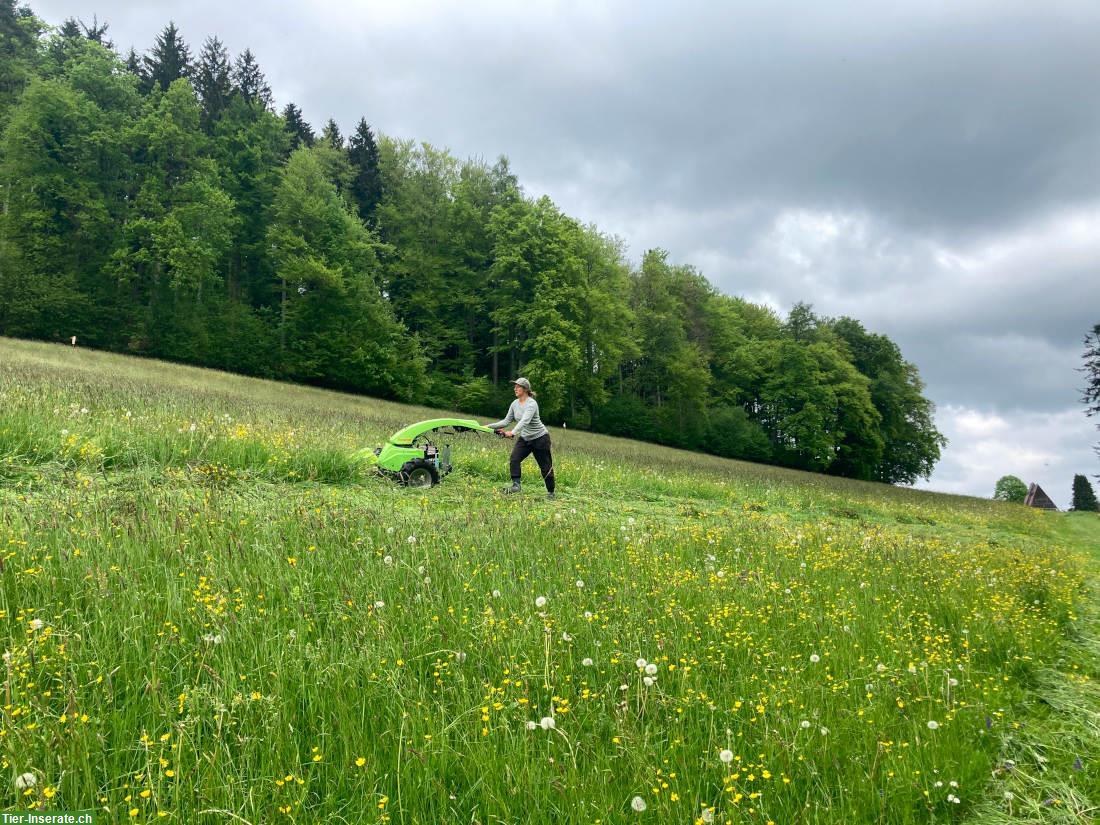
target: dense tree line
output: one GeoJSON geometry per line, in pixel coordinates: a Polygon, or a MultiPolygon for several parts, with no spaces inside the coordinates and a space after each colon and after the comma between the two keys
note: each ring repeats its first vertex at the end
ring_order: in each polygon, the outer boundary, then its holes
{"type": "Polygon", "coordinates": [[[908,483],[931,472],[944,444],[918,374],[893,342],[849,318],[820,318],[802,303],[783,318],[768,309],[718,292],[693,267],[672,263],[664,250],[651,250],[632,268],[621,242],[564,214],[550,199],[527,196],[503,157],[494,164],[460,159],[429,145],[377,136],[364,118],[347,139],[332,119],[316,134],[293,102],[278,112],[256,57],[247,49],[234,58],[214,36],[195,55],[172,23],[145,54],[117,55],[102,24],[71,21],[49,30],[28,9],[0,0],[0,186],[0,334],[61,340],[75,333],[87,345],[496,415],[509,397],[507,379],[524,372],[537,387],[544,419],[582,428],[859,478],[908,483]]]}

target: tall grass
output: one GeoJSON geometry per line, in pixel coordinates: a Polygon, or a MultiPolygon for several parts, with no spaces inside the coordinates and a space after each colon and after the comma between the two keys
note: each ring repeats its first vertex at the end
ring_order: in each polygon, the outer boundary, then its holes
{"type": "Polygon", "coordinates": [[[506,444],[468,436],[456,447],[456,471],[435,489],[412,491],[370,475],[348,456],[431,410],[47,345],[0,342],[0,620],[6,667],[0,753],[2,806],[50,809],[97,808],[107,821],[388,822],[941,822],[1009,808],[992,776],[1003,767],[1005,741],[1035,715],[1028,702],[1076,626],[1088,570],[1081,544],[1046,515],[1018,507],[808,475],[554,429],[560,499],[538,497],[533,465],[524,496],[505,499],[494,491],[506,478],[506,444]]]}

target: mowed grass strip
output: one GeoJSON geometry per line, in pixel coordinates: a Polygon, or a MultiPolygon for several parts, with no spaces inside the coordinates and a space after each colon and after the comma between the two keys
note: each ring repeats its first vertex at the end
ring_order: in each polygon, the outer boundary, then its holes
{"type": "MultiPolygon", "coordinates": [[[[561,497],[543,501],[532,464],[524,496],[503,499],[508,444],[470,436],[456,446],[456,471],[434,490],[407,491],[369,473],[350,454],[435,411],[64,347],[0,340],[0,612],[6,673],[0,739],[0,804],[7,808],[98,809],[106,821],[389,822],[940,822],[1087,805],[1087,785],[1055,804],[1019,783],[1008,800],[1002,780],[1006,742],[1037,719],[1030,699],[1068,649],[1087,595],[1087,541],[1052,515],[1012,506],[803,474],[554,429],[561,497]]],[[[1084,746],[1048,758],[1073,783],[1084,746]]]]}

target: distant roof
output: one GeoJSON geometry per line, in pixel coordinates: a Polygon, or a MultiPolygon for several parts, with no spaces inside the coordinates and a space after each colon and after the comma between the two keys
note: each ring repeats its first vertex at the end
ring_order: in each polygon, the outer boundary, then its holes
{"type": "Polygon", "coordinates": [[[1054,503],[1038,484],[1033,483],[1029,485],[1027,496],[1024,503],[1028,506],[1050,510],[1059,510],[1054,503]]]}

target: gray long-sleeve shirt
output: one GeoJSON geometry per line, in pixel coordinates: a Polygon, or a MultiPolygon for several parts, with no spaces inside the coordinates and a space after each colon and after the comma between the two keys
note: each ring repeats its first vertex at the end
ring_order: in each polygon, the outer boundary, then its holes
{"type": "Polygon", "coordinates": [[[498,429],[507,428],[509,424],[516,422],[512,430],[514,436],[530,441],[549,433],[541,421],[537,402],[533,397],[529,397],[522,405],[518,398],[510,405],[506,416],[503,420],[485,425],[491,429],[498,429]]]}

